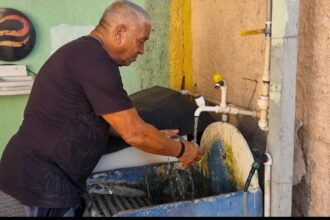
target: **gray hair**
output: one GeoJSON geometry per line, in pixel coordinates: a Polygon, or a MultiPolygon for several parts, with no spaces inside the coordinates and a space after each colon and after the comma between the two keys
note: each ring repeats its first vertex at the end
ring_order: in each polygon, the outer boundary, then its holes
{"type": "Polygon", "coordinates": [[[112,21],[113,20],[117,17],[129,19],[132,18],[134,19],[141,18],[147,21],[151,21],[150,17],[142,7],[136,4],[126,0],[117,0],[108,7],[105,11],[98,24],[102,26],[107,25],[111,25],[112,21]]]}

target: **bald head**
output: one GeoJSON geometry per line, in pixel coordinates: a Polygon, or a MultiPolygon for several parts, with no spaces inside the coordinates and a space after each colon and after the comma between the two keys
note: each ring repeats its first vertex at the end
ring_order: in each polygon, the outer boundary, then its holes
{"type": "Polygon", "coordinates": [[[138,21],[147,22],[151,23],[151,20],[149,16],[145,11],[143,8],[136,4],[126,0],[119,0],[117,1],[116,1],[107,8],[104,13],[101,19],[100,20],[99,25],[105,28],[111,27],[114,23],[127,21],[128,22],[138,21]]]}

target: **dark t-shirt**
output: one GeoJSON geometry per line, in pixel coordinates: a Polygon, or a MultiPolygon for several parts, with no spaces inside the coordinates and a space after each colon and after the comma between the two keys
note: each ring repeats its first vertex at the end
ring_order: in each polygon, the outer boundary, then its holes
{"type": "Polygon", "coordinates": [[[30,206],[60,208],[73,206],[80,203],[80,195],[85,189],[85,181],[90,174],[105,151],[109,135],[108,136],[109,125],[100,115],[132,108],[132,103],[123,87],[119,69],[96,39],[86,36],[67,44],[54,53],[41,69],[35,81],[26,107],[22,124],[18,131],[9,142],[3,154],[0,165],[0,190],[16,198],[24,204],[30,206]]]}

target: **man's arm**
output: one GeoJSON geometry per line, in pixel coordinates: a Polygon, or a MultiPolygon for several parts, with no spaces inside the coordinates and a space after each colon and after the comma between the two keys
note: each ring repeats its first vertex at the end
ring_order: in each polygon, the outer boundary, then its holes
{"type": "MultiPolygon", "coordinates": [[[[176,157],[180,153],[181,149],[181,143],[173,140],[165,135],[153,126],[145,122],[138,114],[135,108],[130,109],[119,112],[108,114],[103,115],[103,117],[117,132],[127,143],[144,151],[154,154],[176,157]]],[[[203,149],[194,145],[188,141],[184,141],[185,147],[185,151],[182,156],[179,158],[185,168],[192,166],[199,160],[203,154],[203,149]]]]}
{"type": "Polygon", "coordinates": [[[121,137],[117,131],[111,126],[110,126],[109,130],[109,134],[112,136],[116,137],[121,138],[121,137]]]}

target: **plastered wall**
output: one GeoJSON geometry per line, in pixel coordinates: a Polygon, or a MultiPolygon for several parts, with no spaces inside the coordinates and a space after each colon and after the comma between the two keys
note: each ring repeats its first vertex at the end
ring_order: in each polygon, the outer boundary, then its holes
{"type": "MultiPolygon", "coordinates": [[[[330,146],[329,125],[330,113],[329,109],[330,95],[330,80],[329,76],[330,50],[330,0],[300,0],[300,18],[297,83],[297,119],[302,121],[303,125],[299,132],[299,137],[303,152],[303,157],[307,172],[300,183],[293,187],[293,205],[292,210],[293,216],[330,216],[330,204],[329,200],[330,194],[330,146]]],[[[266,10],[266,1],[262,0],[251,1],[247,0],[192,0],[193,77],[195,89],[202,94],[216,99],[220,98],[219,90],[213,89],[212,74],[219,71],[228,83],[228,102],[244,107],[256,109],[258,96],[260,95],[260,84],[264,66],[264,35],[251,36],[242,38],[239,34],[241,30],[263,28],[265,24],[266,10]]],[[[246,124],[246,118],[239,118],[232,123],[237,125],[248,141],[249,145],[256,143],[264,143],[263,135],[250,118],[246,124]]]]}
{"type": "Polygon", "coordinates": [[[247,29],[259,29],[265,26],[266,1],[262,0],[247,1],[241,0],[236,0],[232,1],[222,0],[211,1],[207,0],[192,0],[192,22],[193,44],[193,71],[194,83],[197,91],[216,99],[220,99],[220,92],[214,89],[212,75],[217,72],[222,73],[224,78],[228,83],[228,102],[239,105],[243,107],[255,108],[257,99],[260,93],[256,81],[260,81],[263,73],[264,65],[264,47],[265,39],[263,35],[258,35],[246,37],[240,36],[240,31],[247,29]]]}
{"type": "MultiPolygon", "coordinates": [[[[247,1],[243,0],[236,0],[232,1],[224,0],[192,0],[192,43],[193,75],[194,87],[197,92],[203,95],[220,101],[220,90],[215,89],[212,77],[213,73],[221,73],[228,84],[227,99],[228,103],[234,104],[241,107],[254,110],[257,110],[257,101],[261,92],[261,84],[264,67],[265,58],[264,54],[265,48],[265,39],[264,35],[255,35],[243,37],[239,33],[244,30],[259,29],[264,28],[266,16],[266,1],[262,0],[247,1]]],[[[230,116],[230,123],[235,124],[239,129],[247,140],[252,149],[258,151],[265,147],[265,134],[257,127],[257,121],[250,117],[238,116],[230,116]]]]}
{"type": "MultiPolygon", "coordinates": [[[[95,26],[98,22],[106,7],[111,4],[113,0],[22,0],[1,0],[0,7],[17,9],[26,14],[33,24],[36,30],[36,45],[30,54],[22,60],[10,63],[11,64],[24,64],[32,71],[37,73],[43,64],[53,51],[55,45],[65,40],[61,37],[70,37],[74,38],[78,36],[88,34],[87,30],[95,26]],[[54,32],[58,34],[61,33],[68,33],[63,35],[54,35],[54,32]]],[[[153,29],[149,41],[147,42],[144,56],[138,58],[137,62],[129,67],[121,68],[124,86],[128,93],[131,94],[142,89],[157,85],[166,87],[169,85],[168,56],[168,41],[170,0],[134,0],[134,2],[145,8],[150,15],[153,21],[153,29]]],[[[12,96],[0,97],[0,155],[11,136],[17,131],[23,119],[23,114],[28,97],[29,96],[12,96]]],[[[9,63],[9,62],[0,61],[0,65],[9,63]]]]}
{"type": "Polygon", "coordinates": [[[330,57],[330,1],[326,0],[300,0],[300,21],[299,38],[298,61],[297,84],[297,109],[296,113],[297,119],[302,121],[303,125],[299,133],[305,160],[307,174],[303,178],[302,182],[293,188],[293,214],[297,216],[330,216],[330,137],[329,133],[330,127],[329,123],[330,115],[329,107],[330,99],[330,77],[329,73],[330,57]]]}
{"type": "Polygon", "coordinates": [[[145,46],[145,54],[139,57],[136,63],[132,64],[131,68],[122,68],[122,75],[126,90],[131,94],[142,89],[149,88],[156,85],[165,87],[169,87],[169,27],[170,23],[169,19],[170,15],[170,6],[171,0],[144,0],[144,7],[151,18],[152,22],[152,31],[150,37],[145,46]]]}

